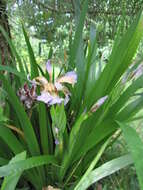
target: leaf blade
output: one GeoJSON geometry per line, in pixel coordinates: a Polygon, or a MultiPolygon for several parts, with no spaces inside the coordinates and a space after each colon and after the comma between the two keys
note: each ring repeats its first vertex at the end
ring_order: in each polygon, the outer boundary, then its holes
{"type": "Polygon", "coordinates": [[[112,160],[104,164],[98,168],[97,168],[88,174],[86,178],[83,182],[84,183],[80,184],[80,187],[78,186],[73,189],[76,190],[85,190],[92,184],[107,176],[108,176],[125,167],[133,163],[133,162],[130,155],[124,155],[126,156],[122,156],[118,158],[112,160]]]}
{"type": "MultiPolygon", "coordinates": [[[[4,180],[1,187],[1,190],[15,190],[17,183],[22,173],[23,172],[17,172],[19,173],[15,173],[8,176],[4,178],[4,180]]],[[[23,153],[18,154],[13,158],[11,160],[9,163],[9,164],[14,163],[20,160],[24,160],[26,157],[26,152],[21,152],[23,153]]]]}
{"type": "Polygon", "coordinates": [[[133,159],[134,161],[135,166],[139,182],[141,189],[143,189],[143,160],[141,159],[143,156],[143,143],[139,136],[135,130],[136,129],[134,129],[130,127],[126,124],[125,124],[118,122],[118,123],[120,126],[123,132],[124,137],[127,143],[133,159]]]}
{"type": "Polygon", "coordinates": [[[41,166],[47,164],[57,164],[57,163],[56,159],[52,156],[47,155],[43,155],[41,156],[36,156],[26,159],[22,161],[19,161],[15,163],[13,163],[0,167],[0,177],[4,177],[10,175],[14,172],[16,173],[17,172],[22,172],[22,171],[30,169],[36,167],[41,166]]]}

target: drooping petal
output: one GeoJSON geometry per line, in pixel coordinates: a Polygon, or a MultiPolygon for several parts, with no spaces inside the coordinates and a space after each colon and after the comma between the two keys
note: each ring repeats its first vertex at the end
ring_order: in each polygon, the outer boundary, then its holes
{"type": "Polygon", "coordinates": [[[53,97],[47,92],[42,92],[41,95],[37,96],[37,101],[41,101],[47,104],[47,103],[51,101],[53,97]]]}
{"type": "Polygon", "coordinates": [[[42,92],[41,95],[40,94],[37,98],[38,101],[41,101],[47,104],[48,105],[61,104],[64,100],[65,99],[58,97],[60,96],[54,95],[49,94],[51,93],[46,92],[42,92]]]}
{"type": "Polygon", "coordinates": [[[51,102],[50,100],[48,103],[48,105],[61,104],[64,100],[65,99],[58,97],[60,96],[52,96],[51,102]]]}
{"type": "Polygon", "coordinates": [[[69,72],[68,72],[63,76],[57,79],[57,82],[61,83],[65,83],[74,84],[77,82],[77,75],[75,71],[71,71],[69,72]]]}

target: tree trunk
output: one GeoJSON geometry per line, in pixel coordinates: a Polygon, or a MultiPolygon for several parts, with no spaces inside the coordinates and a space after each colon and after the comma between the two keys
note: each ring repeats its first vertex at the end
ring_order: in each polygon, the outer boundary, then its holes
{"type": "MultiPolygon", "coordinates": [[[[3,35],[0,31],[0,53],[3,66],[4,65],[8,64],[6,63],[10,64],[10,59],[11,55],[10,53],[10,49],[6,40],[3,36],[3,35]]],[[[7,11],[6,6],[6,0],[0,0],[0,24],[5,30],[9,36],[10,38],[10,29],[8,21],[7,11]]]]}

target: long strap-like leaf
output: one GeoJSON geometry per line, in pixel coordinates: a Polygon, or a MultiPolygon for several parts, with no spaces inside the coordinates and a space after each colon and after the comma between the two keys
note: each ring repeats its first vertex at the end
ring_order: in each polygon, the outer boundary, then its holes
{"type": "MultiPolygon", "coordinates": [[[[17,183],[22,173],[23,172],[17,172],[19,173],[14,173],[9,176],[5,177],[1,187],[1,190],[15,190],[17,183]]],[[[9,164],[14,163],[18,161],[23,160],[26,158],[26,152],[23,152],[17,155],[13,158],[12,159],[9,163],[9,164]]]]}
{"type": "Polygon", "coordinates": [[[143,189],[143,142],[140,138],[136,131],[132,128],[126,124],[122,123],[120,123],[118,122],[122,130],[126,141],[128,145],[130,151],[133,158],[136,169],[137,175],[139,180],[140,188],[141,189],[143,189]]]}
{"type": "Polygon", "coordinates": [[[23,148],[21,144],[16,137],[7,127],[1,126],[0,127],[0,137],[8,146],[12,151],[15,155],[16,154],[24,150],[23,149],[23,148]]]}
{"type": "Polygon", "coordinates": [[[36,136],[30,121],[25,111],[23,106],[20,103],[17,96],[16,96],[14,91],[9,83],[3,75],[0,75],[0,80],[2,80],[4,88],[7,93],[9,100],[15,111],[19,120],[25,136],[28,147],[32,155],[36,155],[40,154],[40,151],[39,146],[37,141],[36,136]]]}
{"type": "Polygon", "coordinates": [[[24,27],[24,25],[22,25],[23,32],[27,46],[29,55],[31,70],[31,78],[37,77],[39,74],[37,65],[33,50],[29,40],[28,36],[24,27]]]}
{"type": "Polygon", "coordinates": [[[80,184],[78,183],[76,187],[75,186],[74,190],[86,190],[89,186],[103,178],[110,175],[123,168],[133,163],[133,160],[132,160],[130,155],[125,155],[110,161],[104,164],[98,168],[97,168],[88,174],[84,180],[80,184]]]}
{"type": "Polygon", "coordinates": [[[122,75],[126,70],[132,62],[132,59],[137,50],[138,46],[143,35],[143,14],[139,13],[136,20],[133,23],[129,29],[118,44],[113,49],[108,63],[101,74],[99,78],[95,84],[94,87],[88,95],[87,98],[86,103],[89,108],[95,101],[97,101],[100,97],[104,96],[110,92],[111,92],[114,87],[122,75]]]}
{"type": "Polygon", "coordinates": [[[72,70],[75,66],[75,61],[79,46],[82,35],[82,31],[84,26],[84,22],[86,14],[88,7],[88,0],[85,0],[83,6],[83,10],[82,10],[78,24],[78,25],[75,35],[71,50],[70,54],[70,58],[69,63],[70,67],[72,67],[72,70]]]}
{"type": "Polygon", "coordinates": [[[43,156],[38,156],[32,157],[22,161],[19,161],[15,163],[13,163],[0,167],[0,177],[4,177],[12,174],[18,172],[24,172],[22,171],[26,170],[36,167],[41,166],[47,164],[57,164],[56,160],[53,156],[45,155],[43,156]]]}
{"type": "Polygon", "coordinates": [[[0,65],[0,71],[6,71],[15,75],[21,78],[26,80],[26,79],[25,75],[21,72],[17,71],[17,69],[15,69],[9,66],[6,66],[0,65]]]}

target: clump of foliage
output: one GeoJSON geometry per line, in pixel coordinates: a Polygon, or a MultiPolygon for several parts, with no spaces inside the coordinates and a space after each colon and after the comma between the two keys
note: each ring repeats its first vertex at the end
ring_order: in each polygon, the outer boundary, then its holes
{"type": "Polygon", "coordinates": [[[142,174],[143,168],[143,161],[139,159],[143,156],[142,146],[142,142],[133,128],[129,127],[129,123],[133,120],[135,115],[142,109],[143,101],[142,92],[133,98],[135,92],[142,89],[143,76],[132,71],[126,73],[137,50],[140,41],[142,37],[143,23],[143,16],[140,12],[136,19],[122,38],[117,37],[108,62],[103,69],[95,62],[96,52],[96,44],[95,29],[91,27],[88,47],[83,48],[82,33],[85,17],[87,10],[88,1],[84,1],[82,12],[76,30],[74,39],[70,38],[70,47],[68,64],[63,66],[56,77],[55,67],[52,69],[48,62],[46,71],[37,64],[27,33],[23,26],[23,31],[28,50],[31,68],[29,78],[29,71],[26,65],[22,61],[14,46],[2,28],[0,30],[7,39],[13,55],[15,59],[11,67],[0,65],[0,69],[14,74],[14,81],[12,85],[9,75],[0,74],[0,78],[5,96],[5,104],[0,114],[0,138],[1,153],[0,162],[0,177],[4,177],[2,184],[2,189],[15,189],[17,182],[19,187],[25,187],[37,189],[52,188],[51,186],[61,189],[85,190],[92,184],[109,175],[135,162],[135,164],[140,186],[143,188],[142,174]],[[123,132],[131,153],[119,157],[97,166],[104,151],[119,136],[115,134],[118,130],[122,130],[123,132]],[[68,100],[65,104],[66,97],[68,100]]]}

